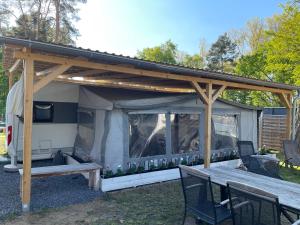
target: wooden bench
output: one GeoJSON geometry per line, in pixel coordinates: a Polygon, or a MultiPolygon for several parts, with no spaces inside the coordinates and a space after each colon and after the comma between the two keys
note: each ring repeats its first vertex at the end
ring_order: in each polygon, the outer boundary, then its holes
{"type": "MultiPolygon", "coordinates": [[[[63,165],[53,166],[41,167],[31,168],[31,177],[34,178],[40,178],[44,177],[57,176],[75,174],[84,173],[88,172],[89,174],[89,188],[93,188],[96,191],[98,191],[100,187],[100,172],[101,166],[95,163],[81,163],[83,164],[79,164],[63,165]]],[[[22,185],[23,169],[19,169],[20,179],[20,185],[22,185]]],[[[22,186],[21,189],[19,190],[22,190],[22,186]]]]}

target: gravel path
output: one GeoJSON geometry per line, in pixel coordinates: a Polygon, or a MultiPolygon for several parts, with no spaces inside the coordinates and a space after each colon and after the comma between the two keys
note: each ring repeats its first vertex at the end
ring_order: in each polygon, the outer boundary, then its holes
{"type": "MultiPolygon", "coordinates": [[[[37,211],[48,208],[53,208],[71,205],[72,204],[89,202],[102,195],[101,191],[96,192],[88,188],[88,181],[81,175],[69,175],[65,176],[62,176],[39,179],[32,179],[31,210],[37,211]]],[[[0,163],[0,220],[12,214],[21,214],[21,203],[19,185],[19,173],[8,173],[3,171],[3,167],[4,163],[0,163]]],[[[48,161],[34,161],[32,167],[46,166],[51,165],[52,161],[46,160],[48,161]]]]}

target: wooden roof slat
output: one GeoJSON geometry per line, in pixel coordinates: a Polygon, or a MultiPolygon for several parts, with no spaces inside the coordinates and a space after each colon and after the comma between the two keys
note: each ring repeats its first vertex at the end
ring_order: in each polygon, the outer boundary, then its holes
{"type": "Polygon", "coordinates": [[[35,61],[50,62],[60,64],[67,64],[71,66],[78,66],[93,69],[97,69],[110,71],[122,73],[133,74],[141,76],[161,78],[166,79],[186,81],[204,83],[211,83],[215,85],[223,85],[228,87],[241,89],[261,91],[269,91],[275,93],[284,93],[291,94],[292,90],[288,90],[284,89],[269,87],[255,85],[242,83],[231,82],[220,80],[211,79],[199,77],[175,74],[142,69],[129,68],[120,66],[87,61],[79,60],[80,59],[67,58],[56,56],[51,56],[33,53],[25,53],[20,51],[16,51],[13,57],[20,59],[27,59],[29,58],[35,61]]]}

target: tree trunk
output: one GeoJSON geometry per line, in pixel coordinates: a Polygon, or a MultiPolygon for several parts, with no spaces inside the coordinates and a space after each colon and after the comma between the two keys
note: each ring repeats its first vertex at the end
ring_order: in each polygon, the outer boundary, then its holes
{"type": "Polygon", "coordinates": [[[56,12],[55,19],[56,26],[55,29],[55,43],[58,43],[59,42],[60,28],[60,0],[56,0],[54,1],[55,7],[55,14],[56,12]]]}

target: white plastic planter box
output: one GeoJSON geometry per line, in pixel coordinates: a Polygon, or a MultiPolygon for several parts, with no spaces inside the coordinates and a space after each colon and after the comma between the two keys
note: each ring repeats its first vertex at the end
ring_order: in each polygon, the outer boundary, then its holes
{"type": "MultiPolygon", "coordinates": [[[[175,169],[170,169],[158,171],[149,172],[145,173],[129,175],[119,177],[115,177],[111,178],[101,179],[101,190],[104,192],[122,189],[140,186],[143,185],[156,183],[161,182],[178,179],[180,178],[179,169],[177,168],[173,168],[175,169]]],[[[211,167],[225,166],[229,167],[234,168],[238,167],[241,163],[240,159],[233,159],[235,160],[230,160],[226,161],[211,163],[211,167]]],[[[196,168],[203,168],[203,165],[198,165],[192,167],[196,168]]]]}

